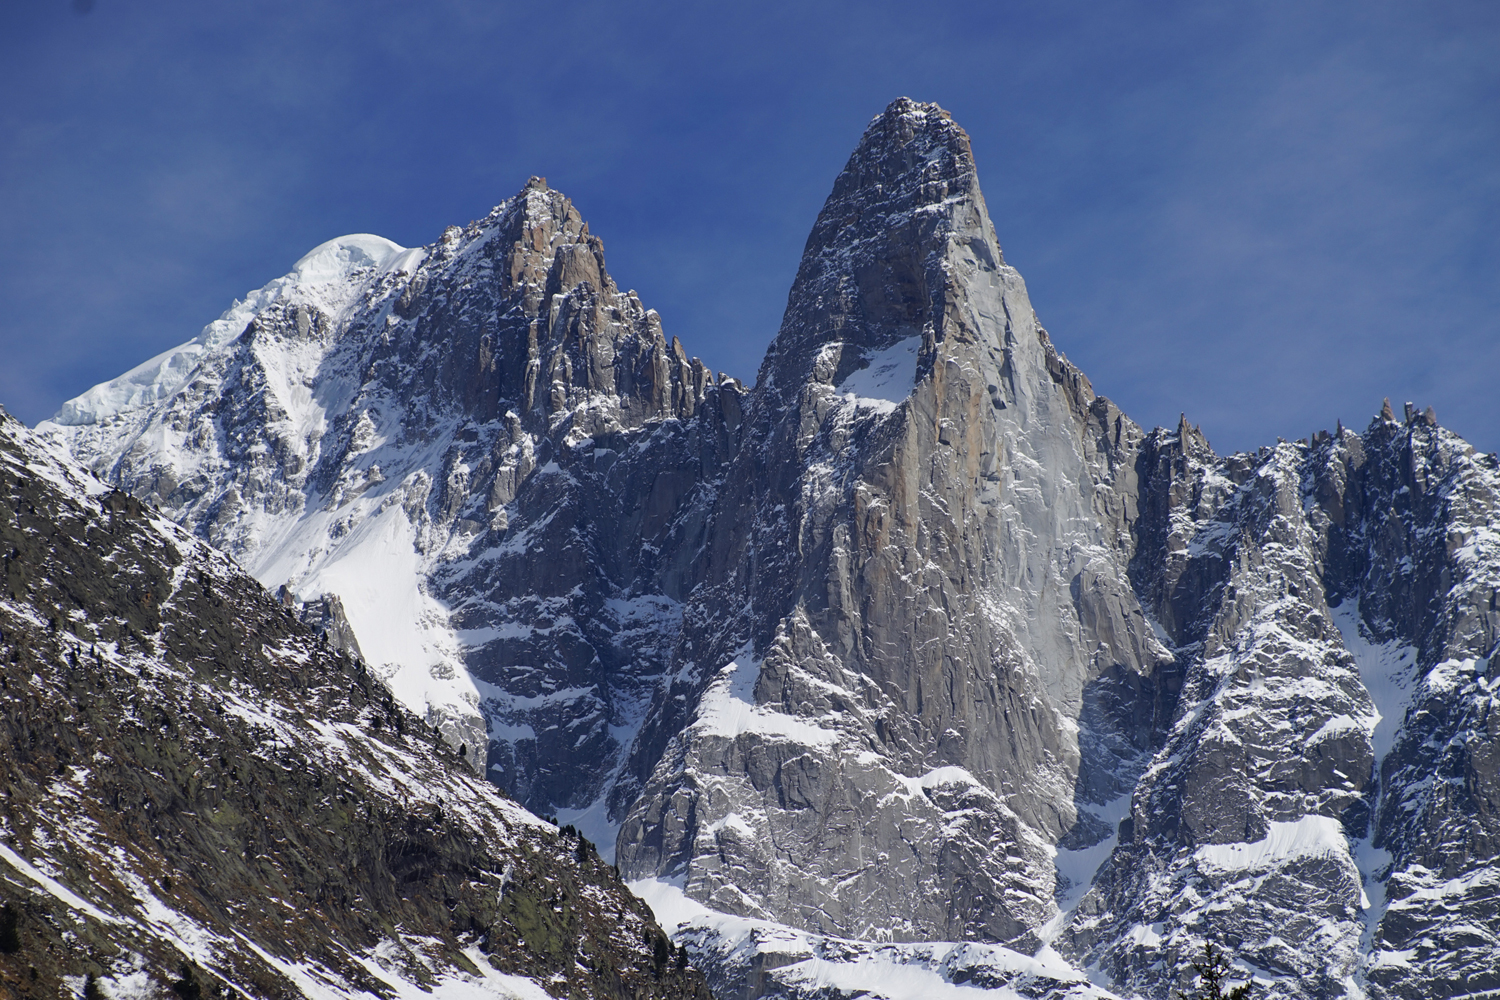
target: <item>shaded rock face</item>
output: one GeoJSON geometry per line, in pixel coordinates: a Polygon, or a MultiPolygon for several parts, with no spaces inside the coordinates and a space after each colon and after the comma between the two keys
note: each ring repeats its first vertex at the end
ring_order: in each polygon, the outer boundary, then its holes
{"type": "Polygon", "coordinates": [[[171,525],[133,497],[111,490],[48,453],[31,434],[0,411],[0,554],[5,564],[0,616],[0,992],[9,997],[112,996],[367,996],[441,987],[475,996],[511,996],[518,986],[572,996],[707,998],[702,977],[665,959],[666,936],[588,844],[539,821],[480,779],[356,659],[334,648],[222,555],[171,525]]]}
{"type": "Polygon", "coordinates": [[[956,981],[977,972],[931,941],[985,941],[986,979],[1067,993],[1076,978],[1002,955],[1046,945],[1126,992],[1160,999],[1187,986],[1205,939],[1230,947],[1269,997],[1432,996],[1495,986],[1497,727],[1493,706],[1500,583],[1497,468],[1426,414],[1382,412],[1368,427],[1221,458],[1188,421],[1146,433],[1094,389],[1044,332],[988,218],[966,136],[939,107],[900,100],[873,121],[820,214],[755,388],[705,372],[605,270],[601,246],[566,199],[536,180],[484,218],[416,251],[363,235],[327,243],[171,355],[72,401],[46,430],[108,479],[241,558],[338,646],[351,638],[397,697],[464,750],[486,745],[485,773],[528,805],[608,837],[627,877],[662,880],[722,915],[677,928],[730,994],[816,995],[823,986],[799,961],[878,951],[956,981]]]}
{"type": "Polygon", "coordinates": [[[1480,455],[1455,435],[1437,426],[1430,409],[1423,418],[1409,412],[1406,422],[1377,418],[1361,439],[1349,435],[1323,445],[1318,487],[1330,517],[1330,589],[1348,604],[1357,601],[1363,630],[1371,643],[1407,649],[1407,664],[1390,671],[1401,684],[1401,707],[1374,737],[1380,757],[1368,799],[1371,815],[1368,828],[1355,828],[1370,840],[1371,919],[1375,924],[1366,965],[1369,980],[1381,995],[1406,998],[1435,994],[1464,983],[1471,992],[1500,989],[1494,954],[1500,943],[1500,886],[1496,859],[1500,852],[1500,725],[1495,712],[1500,636],[1500,467],[1495,455],[1480,455]]]}

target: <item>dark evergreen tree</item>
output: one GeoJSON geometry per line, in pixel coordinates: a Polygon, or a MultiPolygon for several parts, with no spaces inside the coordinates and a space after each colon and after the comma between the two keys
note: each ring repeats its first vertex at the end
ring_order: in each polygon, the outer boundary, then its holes
{"type": "Polygon", "coordinates": [[[1212,942],[1206,942],[1203,960],[1191,963],[1197,978],[1196,991],[1190,994],[1179,993],[1180,1000],[1251,1000],[1251,983],[1247,982],[1236,986],[1229,986],[1228,982],[1232,969],[1230,958],[1216,949],[1212,942]]]}
{"type": "Polygon", "coordinates": [[[18,928],[19,920],[19,914],[7,903],[0,910],[0,953],[12,954],[20,950],[20,940],[18,928]]]}
{"type": "Polygon", "coordinates": [[[193,966],[185,963],[181,968],[182,978],[172,984],[173,991],[182,1000],[201,1000],[203,993],[202,985],[198,982],[193,966]]]}
{"type": "Polygon", "coordinates": [[[652,957],[652,965],[653,973],[659,978],[668,965],[672,952],[672,945],[665,935],[653,935],[654,939],[652,943],[653,952],[652,957]]]}

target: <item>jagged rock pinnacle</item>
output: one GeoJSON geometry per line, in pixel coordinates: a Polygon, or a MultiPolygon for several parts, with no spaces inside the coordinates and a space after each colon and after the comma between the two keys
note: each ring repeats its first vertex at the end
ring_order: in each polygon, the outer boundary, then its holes
{"type": "Polygon", "coordinates": [[[782,392],[796,392],[809,376],[838,381],[867,349],[880,350],[903,338],[941,331],[948,281],[943,264],[958,243],[984,268],[1003,266],[1003,259],[987,215],[967,134],[937,105],[900,98],[873,120],[835,183],[810,233],[781,328],[763,364],[761,381],[781,403],[789,401],[782,392]],[[823,350],[830,344],[844,347],[836,356],[823,350]]]}

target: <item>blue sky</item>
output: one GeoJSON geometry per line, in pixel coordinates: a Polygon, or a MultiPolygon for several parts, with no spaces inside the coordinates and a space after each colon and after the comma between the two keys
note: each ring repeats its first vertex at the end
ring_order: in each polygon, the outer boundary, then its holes
{"type": "Polygon", "coordinates": [[[712,366],[751,379],[777,326],[805,237],[832,181],[870,118],[900,94],[942,103],[970,133],[999,239],[1055,341],[1106,394],[1147,427],[1187,414],[1223,453],[1346,423],[1362,428],[1384,397],[1434,406],[1441,421],[1487,451],[1500,443],[1500,2],[1169,2],[676,4],[223,0],[11,0],[0,12],[0,403],[30,423],[49,415],[66,399],[193,335],[244,292],[282,274],[310,247],[339,234],[373,231],[411,247],[484,213],[538,173],[571,197],[604,241],[611,274],[661,312],[666,329],[712,366]]]}

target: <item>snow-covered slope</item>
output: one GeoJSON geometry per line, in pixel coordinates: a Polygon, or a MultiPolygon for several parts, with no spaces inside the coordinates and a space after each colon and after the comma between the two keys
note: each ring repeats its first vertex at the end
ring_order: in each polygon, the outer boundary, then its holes
{"type": "MultiPolygon", "coordinates": [[[[290,273],[245,296],[194,339],[69,402],[38,430],[64,442],[96,472],[159,504],[245,564],[270,588],[287,584],[301,600],[337,594],[360,639],[360,648],[408,706],[459,733],[481,732],[475,709],[477,694],[466,680],[446,611],[420,584],[423,569],[414,526],[383,491],[345,503],[348,483],[334,482],[329,503],[311,480],[330,428],[357,394],[341,334],[374,303],[385,303],[423,261],[426,250],[409,251],[377,236],[356,235],[325,242],[298,261],[290,273]],[[227,415],[217,403],[226,394],[243,405],[227,415]]],[[[399,444],[378,456],[392,473],[420,470],[427,455],[399,444]]],[[[381,478],[381,462],[371,460],[361,472],[381,478]]],[[[356,433],[373,426],[367,409],[356,433]]]]}
{"type": "Polygon", "coordinates": [[[384,238],[368,234],[356,234],[322,243],[294,264],[291,273],[236,301],[220,318],[206,326],[196,338],[162,354],[64,404],[51,423],[76,426],[105,423],[147,409],[152,404],[169,398],[191,378],[201,363],[237,339],[253,319],[273,305],[304,306],[337,318],[359,299],[370,279],[386,270],[408,270],[420,262],[422,251],[408,251],[384,238]]]}
{"type": "Polygon", "coordinates": [[[1114,1000],[1114,994],[1089,982],[1086,976],[1048,948],[1034,957],[1001,946],[967,942],[884,942],[835,938],[810,933],[769,921],[723,914],[689,898],[675,882],[649,879],[631,883],[631,888],[650,904],[658,920],[688,949],[696,965],[706,969],[720,1000],[742,996],[805,998],[836,996],[884,998],[890,1000],[1011,1000],[1049,998],[1073,1000],[1114,1000]]]}

